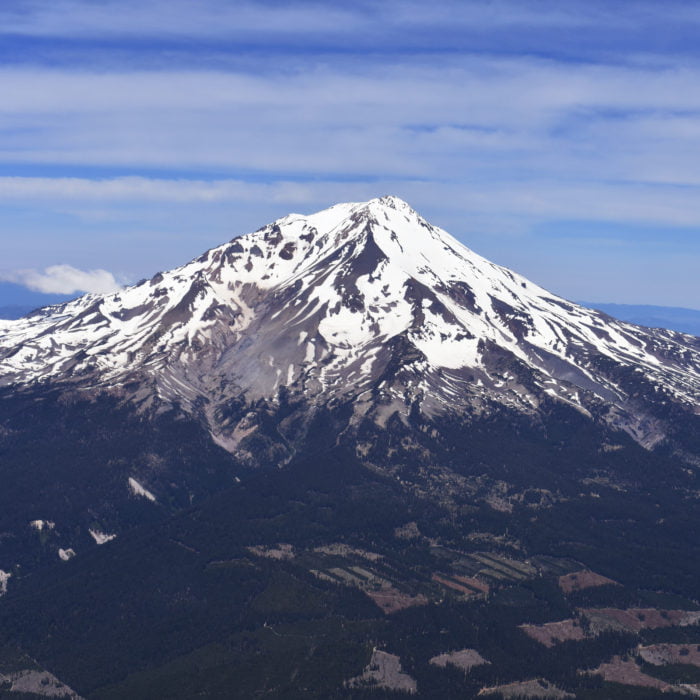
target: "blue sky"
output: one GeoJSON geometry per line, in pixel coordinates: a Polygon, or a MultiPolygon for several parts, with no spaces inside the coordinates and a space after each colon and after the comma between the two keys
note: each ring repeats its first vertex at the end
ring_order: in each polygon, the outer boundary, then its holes
{"type": "Polygon", "coordinates": [[[478,2],[231,2],[224,0],[2,0],[0,18],[0,278],[47,291],[106,290],[116,281],[133,281],[180,264],[211,247],[292,211],[310,212],[335,203],[395,193],[478,252],[572,299],[700,307],[700,4],[693,2],[500,1],[478,2]]]}

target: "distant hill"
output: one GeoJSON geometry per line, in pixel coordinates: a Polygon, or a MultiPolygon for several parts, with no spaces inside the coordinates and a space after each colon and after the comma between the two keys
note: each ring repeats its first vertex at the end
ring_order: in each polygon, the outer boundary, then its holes
{"type": "Polygon", "coordinates": [[[601,311],[621,320],[649,327],[664,328],[700,336],[700,310],[678,307],[670,307],[647,305],[632,305],[608,303],[578,302],[584,305],[601,311]]]}
{"type": "Polygon", "coordinates": [[[21,285],[10,282],[0,282],[0,319],[17,319],[38,308],[64,302],[73,298],[77,295],[47,294],[30,290],[21,285]]]}
{"type": "Polygon", "coordinates": [[[16,319],[20,318],[36,308],[35,306],[27,305],[9,305],[5,306],[0,306],[0,319],[16,319]]]}

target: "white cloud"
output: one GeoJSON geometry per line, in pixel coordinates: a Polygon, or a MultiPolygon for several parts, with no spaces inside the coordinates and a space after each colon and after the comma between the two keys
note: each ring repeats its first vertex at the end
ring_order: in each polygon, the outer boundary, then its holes
{"type": "Polygon", "coordinates": [[[310,201],[311,192],[308,184],[289,182],[263,183],[251,183],[241,180],[226,179],[222,180],[165,179],[138,177],[122,177],[98,179],[63,177],[48,178],[40,177],[0,177],[0,200],[41,199],[51,200],[159,202],[206,202],[259,201],[310,201]]]}
{"type": "Polygon", "coordinates": [[[9,281],[22,285],[34,291],[50,294],[71,294],[79,292],[87,292],[99,294],[105,294],[117,291],[122,287],[111,273],[102,269],[84,271],[68,265],[52,265],[41,271],[32,269],[20,270],[9,273],[3,273],[0,278],[9,281]]]}
{"type": "Polygon", "coordinates": [[[530,223],[539,221],[575,219],[683,226],[700,226],[700,199],[696,187],[677,187],[674,183],[614,182],[583,181],[540,177],[525,180],[506,179],[496,182],[437,182],[427,179],[402,180],[389,178],[348,183],[334,180],[313,181],[253,183],[240,180],[200,180],[123,177],[94,180],[83,178],[0,177],[0,201],[12,202],[16,207],[20,201],[43,203],[58,212],[93,223],[136,219],[147,216],[142,207],[131,213],[129,207],[157,206],[164,203],[186,207],[211,204],[265,204],[300,209],[307,212],[342,201],[361,201],[385,194],[399,194],[419,208],[442,209],[459,212],[461,217],[497,217],[501,222],[509,217],[530,223]]]}
{"type": "Polygon", "coordinates": [[[88,0],[26,0],[20,3],[5,2],[0,5],[0,26],[2,31],[14,35],[75,38],[107,37],[115,39],[131,37],[174,40],[197,38],[202,39],[269,43],[287,39],[301,43],[310,40],[336,46],[341,42],[355,45],[374,44],[381,38],[384,48],[414,43],[424,47],[426,32],[435,32],[447,43],[453,34],[504,29],[525,32],[529,29],[558,31],[569,29],[603,28],[609,30],[655,28],[675,22],[691,25],[700,21],[698,9],[684,0],[667,0],[662,4],[652,0],[637,0],[633,5],[609,3],[604,0],[495,0],[440,0],[431,4],[420,0],[356,0],[350,3],[329,2],[325,0],[277,0],[270,2],[243,0],[233,3],[227,0],[88,0]]]}
{"type": "MultiPolygon", "coordinates": [[[[0,69],[0,163],[87,166],[136,170],[150,168],[227,173],[256,172],[256,181],[278,179],[283,172],[301,180],[306,176],[436,179],[440,181],[504,182],[511,178],[576,178],[580,180],[668,182],[670,173],[677,184],[697,184],[697,176],[700,66],[689,61],[682,65],[587,65],[521,58],[499,59],[472,57],[434,59],[431,63],[401,59],[388,65],[313,65],[267,74],[202,70],[198,72],[176,70],[91,73],[84,70],[0,69]]],[[[122,180],[112,186],[135,188],[139,183],[122,180]]]]}
{"type": "Polygon", "coordinates": [[[268,3],[244,1],[233,3],[222,0],[151,0],[145,2],[134,0],[102,0],[98,3],[88,0],[34,0],[15,12],[11,5],[0,9],[0,19],[5,32],[34,36],[93,37],[98,36],[121,37],[224,37],[228,39],[264,35],[268,41],[270,37],[326,35],[330,40],[353,35],[355,39],[379,35],[388,25],[406,31],[430,28],[519,27],[528,26],[551,27],[574,27],[604,22],[611,26],[631,22],[619,13],[591,2],[563,4],[554,0],[529,3],[518,0],[499,0],[486,3],[445,0],[427,5],[420,0],[384,0],[380,3],[370,2],[339,3],[319,2],[279,2],[268,3]]]}
{"type": "Polygon", "coordinates": [[[98,3],[87,0],[36,0],[19,12],[4,8],[0,9],[3,28],[8,33],[41,36],[89,37],[100,36],[140,36],[181,37],[192,36],[225,37],[243,36],[252,32],[264,32],[269,34],[286,34],[301,31],[311,34],[319,32],[343,32],[362,21],[362,12],[353,12],[328,4],[322,7],[306,2],[287,5],[283,3],[263,4],[252,2],[239,2],[232,4],[223,0],[152,0],[145,3],[135,0],[102,0],[98,3]]]}

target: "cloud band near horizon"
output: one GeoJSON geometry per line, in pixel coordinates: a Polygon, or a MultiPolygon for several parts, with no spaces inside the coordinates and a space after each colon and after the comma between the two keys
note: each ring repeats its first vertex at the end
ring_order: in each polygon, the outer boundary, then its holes
{"type": "Polygon", "coordinates": [[[46,294],[65,294],[84,293],[107,294],[118,291],[122,286],[118,283],[113,274],[103,269],[89,270],[81,270],[69,265],[52,265],[43,270],[29,269],[0,273],[0,281],[11,282],[25,287],[30,290],[46,294]]]}

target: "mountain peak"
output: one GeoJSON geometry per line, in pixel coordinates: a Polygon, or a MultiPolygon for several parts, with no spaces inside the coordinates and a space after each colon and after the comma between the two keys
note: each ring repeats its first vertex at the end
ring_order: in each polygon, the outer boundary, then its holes
{"type": "Polygon", "coordinates": [[[260,229],[262,231],[277,227],[287,227],[287,233],[292,236],[303,233],[304,224],[309,228],[314,228],[328,232],[341,227],[346,233],[352,230],[356,232],[357,228],[356,224],[363,222],[384,223],[393,221],[394,217],[401,216],[405,223],[413,221],[427,226],[427,222],[406,202],[395,195],[388,195],[361,202],[339,203],[314,213],[307,215],[295,213],[287,215],[260,229]]]}
{"type": "Polygon", "coordinates": [[[367,206],[378,206],[398,210],[403,210],[415,213],[415,210],[404,200],[395,195],[385,195],[380,197],[372,199],[367,202],[367,206]]]}
{"type": "Polygon", "coordinates": [[[395,195],[385,195],[385,196],[374,198],[364,202],[357,203],[355,211],[367,212],[370,216],[380,220],[382,219],[387,220],[391,217],[399,214],[409,220],[425,221],[407,202],[395,195]]]}

